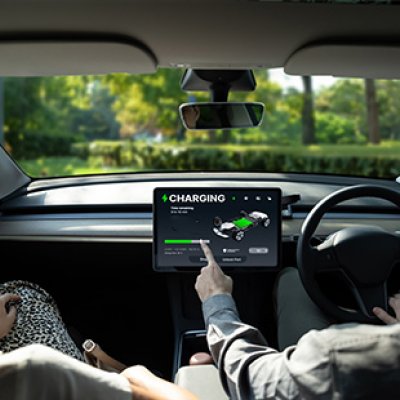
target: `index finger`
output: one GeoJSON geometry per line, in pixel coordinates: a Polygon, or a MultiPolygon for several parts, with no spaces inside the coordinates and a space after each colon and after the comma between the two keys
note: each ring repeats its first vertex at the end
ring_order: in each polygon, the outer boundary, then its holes
{"type": "Polygon", "coordinates": [[[374,307],[373,310],[372,310],[375,315],[385,323],[388,324],[388,325],[397,323],[398,321],[381,308],[379,307],[374,307]]]}
{"type": "Polygon", "coordinates": [[[208,262],[210,264],[216,263],[215,259],[212,252],[210,248],[205,242],[205,241],[201,239],[200,242],[201,247],[208,262]]]}

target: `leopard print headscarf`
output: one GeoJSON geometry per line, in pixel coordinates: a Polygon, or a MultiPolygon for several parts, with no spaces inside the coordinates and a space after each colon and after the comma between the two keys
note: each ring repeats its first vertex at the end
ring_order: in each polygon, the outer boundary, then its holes
{"type": "Polygon", "coordinates": [[[78,348],[69,334],[64,322],[63,321],[56,303],[52,296],[37,284],[27,281],[19,280],[15,280],[0,284],[0,294],[10,293],[19,295],[22,300],[17,306],[17,315],[16,320],[9,334],[0,340],[0,351],[5,352],[9,352],[15,349],[34,343],[46,345],[82,361],[84,360],[82,352],[78,348]]]}

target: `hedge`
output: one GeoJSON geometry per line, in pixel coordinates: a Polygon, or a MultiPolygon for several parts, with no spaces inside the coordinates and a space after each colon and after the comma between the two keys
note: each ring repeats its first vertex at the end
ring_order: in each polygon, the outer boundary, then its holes
{"type": "Polygon", "coordinates": [[[330,173],[348,175],[357,175],[390,178],[400,175],[400,162],[399,157],[390,156],[358,155],[356,150],[353,154],[331,154],[323,155],[319,154],[311,155],[305,154],[304,149],[299,149],[288,147],[286,153],[281,148],[277,150],[253,146],[241,147],[218,147],[199,145],[182,146],[160,145],[152,145],[115,141],[92,142],[88,145],[81,143],[73,145],[73,154],[85,158],[100,160],[104,166],[129,167],[133,169],[164,170],[207,170],[285,172],[330,173]]]}
{"type": "Polygon", "coordinates": [[[71,145],[78,140],[75,136],[65,134],[63,135],[58,135],[42,134],[25,132],[25,133],[16,134],[6,133],[5,136],[6,147],[14,158],[20,160],[34,159],[45,156],[51,157],[52,156],[69,156],[71,153],[71,145]]]}

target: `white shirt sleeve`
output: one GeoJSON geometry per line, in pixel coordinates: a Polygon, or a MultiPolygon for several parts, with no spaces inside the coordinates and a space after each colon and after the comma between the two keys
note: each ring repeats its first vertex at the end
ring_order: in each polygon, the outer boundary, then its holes
{"type": "Polygon", "coordinates": [[[78,400],[85,399],[108,400],[132,400],[132,395],[128,381],[119,374],[103,371],[75,359],[49,347],[38,344],[34,344],[0,355],[0,388],[1,398],[9,400],[28,400],[32,399],[51,400],[78,400]]]}

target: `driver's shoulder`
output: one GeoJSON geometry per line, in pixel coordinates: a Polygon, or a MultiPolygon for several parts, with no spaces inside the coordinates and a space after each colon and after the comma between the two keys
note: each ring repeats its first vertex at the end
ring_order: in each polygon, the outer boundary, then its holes
{"type": "Polygon", "coordinates": [[[351,346],[355,346],[373,341],[381,341],[387,338],[387,340],[399,342],[400,346],[400,324],[386,325],[377,325],[358,323],[341,323],[339,324],[334,324],[322,330],[312,330],[305,334],[300,340],[298,344],[302,346],[324,347],[328,350],[337,349],[351,346]]]}
{"type": "Polygon", "coordinates": [[[389,351],[397,353],[400,360],[400,324],[388,325],[377,325],[354,323],[344,323],[342,324],[335,324],[320,330],[311,330],[302,336],[290,356],[290,362],[294,365],[299,361],[303,364],[305,360],[309,360],[316,366],[331,365],[333,361],[341,357],[343,353],[363,356],[365,361],[366,352],[376,352],[376,357],[383,357],[386,352],[389,351]]]}
{"type": "Polygon", "coordinates": [[[400,324],[390,325],[376,325],[353,323],[332,325],[322,330],[311,330],[300,339],[297,345],[291,352],[287,365],[291,375],[300,387],[314,394],[333,393],[335,387],[350,387],[361,379],[364,385],[370,389],[375,383],[369,381],[374,377],[379,378],[381,384],[385,379],[386,375],[393,379],[391,375],[393,371],[398,371],[400,367],[400,324]]]}

